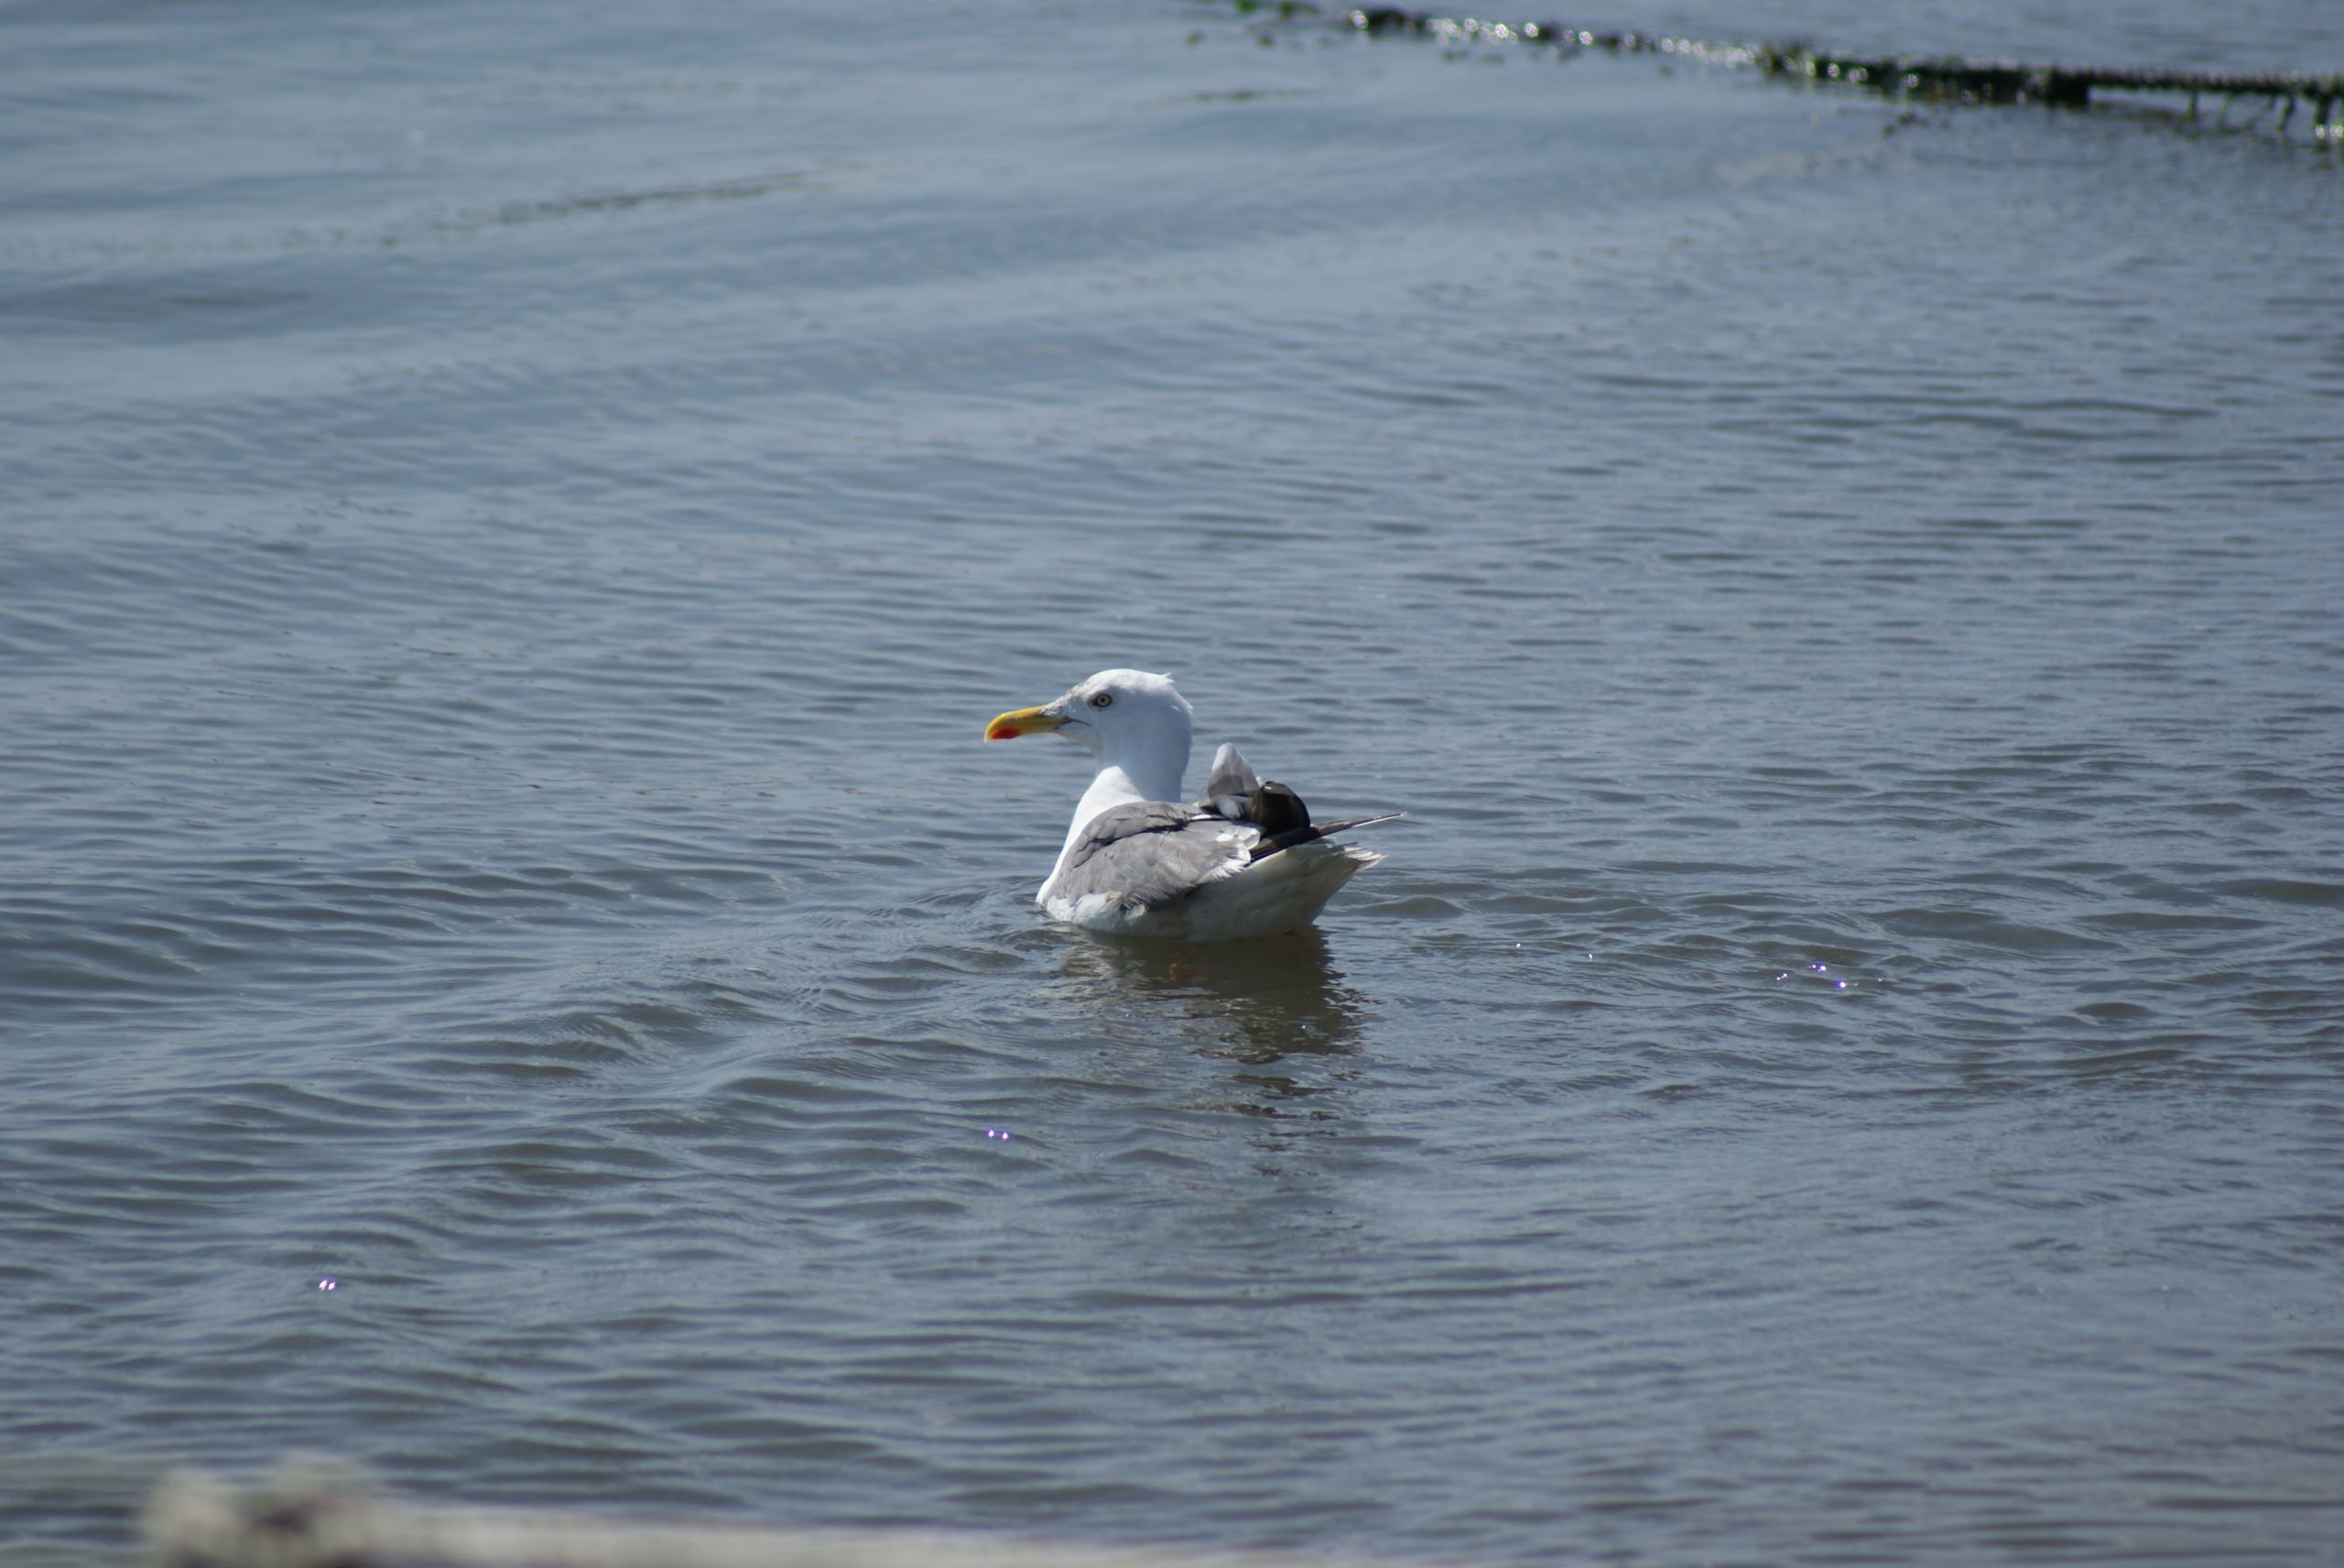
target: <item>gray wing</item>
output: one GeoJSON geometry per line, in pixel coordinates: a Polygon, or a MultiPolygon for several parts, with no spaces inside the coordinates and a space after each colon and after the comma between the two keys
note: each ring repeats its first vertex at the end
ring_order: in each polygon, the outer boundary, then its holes
{"type": "Polygon", "coordinates": [[[1225,817],[1243,820],[1246,816],[1248,800],[1260,783],[1251,766],[1232,744],[1224,742],[1216,751],[1204,791],[1197,805],[1199,810],[1211,812],[1225,817]]]}
{"type": "Polygon", "coordinates": [[[1072,901],[1104,893],[1127,909],[1159,907],[1178,901],[1201,885],[1250,862],[1252,849],[1261,837],[1257,828],[1167,803],[1135,803],[1105,811],[1089,824],[1044,892],[1045,899],[1072,901]]]}

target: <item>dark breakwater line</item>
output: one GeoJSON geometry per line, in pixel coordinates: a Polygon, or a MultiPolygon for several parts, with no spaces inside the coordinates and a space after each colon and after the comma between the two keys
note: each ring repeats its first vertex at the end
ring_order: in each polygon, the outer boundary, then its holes
{"type": "MultiPolygon", "coordinates": [[[[1725,44],[1654,34],[1579,28],[1558,22],[1504,23],[1382,6],[1348,9],[1336,15],[1338,23],[1369,34],[1415,33],[1458,43],[1523,44],[1572,53],[1587,50],[1668,56],[1757,70],[1774,77],[1851,86],[1895,98],[1976,104],[2035,104],[2078,109],[2089,106],[2095,92],[2187,93],[2193,117],[2204,95],[2260,99],[2281,109],[2276,130],[2284,132],[2300,104],[2310,104],[2313,139],[2333,146],[2344,145],[2344,72],[2240,72],[1970,60],[1964,58],[1859,54],[1822,49],[1805,43],[1725,44]]],[[[1237,0],[1240,12],[1273,11],[1281,20],[1325,14],[1306,0],[1237,0]]]]}

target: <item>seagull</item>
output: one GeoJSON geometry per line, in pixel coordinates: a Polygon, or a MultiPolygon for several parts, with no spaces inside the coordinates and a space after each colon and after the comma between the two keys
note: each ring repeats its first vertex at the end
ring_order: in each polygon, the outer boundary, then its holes
{"type": "Polygon", "coordinates": [[[1052,731],[1078,741],[1098,760],[1098,772],[1078,804],[1058,860],[1036,897],[1049,915],[1092,932],[1206,942],[1275,935],[1306,926],[1354,874],[1384,859],[1375,852],[1328,841],[1332,834],[1392,820],[1401,813],[1314,825],[1302,800],[1282,783],[1262,781],[1232,744],[1219,746],[1202,796],[1192,804],[1178,803],[1191,741],[1192,709],[1167,675],[1112,668],[1092,676],[1051,703],[1002,713],[984,730],[988,741],[1052,731]]]}

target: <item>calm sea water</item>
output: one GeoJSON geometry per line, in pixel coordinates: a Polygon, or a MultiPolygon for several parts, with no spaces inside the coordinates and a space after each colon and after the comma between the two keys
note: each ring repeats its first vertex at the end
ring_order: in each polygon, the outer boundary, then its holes
{"type": "MultiPolygon", "coordinates": [[[[2307,143],[2127,114],[1929,113],[1650,61],[1464,54],[1176,0],[926,6],[115,3],[0,6],[0,1560],[109,1558],[166,1461],[247,1468],[322,1448],[432,1497],[1374,1552],[1403,1560],[1682,1563],[2336,1562],[2344,1514],[2344,166],[2307,143]],[[1174,671],[1201,719],[1329,813],[1409,812],[1314,934],[1228,951],[1106,946],[1048,927],[1029,903],[1083,780],[1074,747],[979,744],[982,721],[1113,663],[1174,671]]],[[[1731,11],[1629,5],[1587,21],[1996,55],[2243,66],[2344,63],[2344,9],[2181,0],[2131,6],[1757,0],[1731,11]]]]}

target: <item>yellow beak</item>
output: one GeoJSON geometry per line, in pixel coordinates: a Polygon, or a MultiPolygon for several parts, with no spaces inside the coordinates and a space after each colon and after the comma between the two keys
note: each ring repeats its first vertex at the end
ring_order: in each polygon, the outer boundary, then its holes
{"type": "Polygon", "coordinates": [[[1060,718],[1047,713],[1043,708],[1033,707],[1005,712],[993,719],[986,728],[984,738],[987,741],[1016,738],[1024,735],[1057,731],[1066,722],[1060,718]]]}

